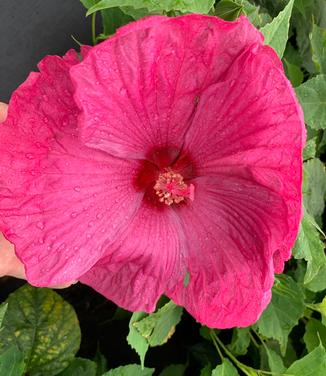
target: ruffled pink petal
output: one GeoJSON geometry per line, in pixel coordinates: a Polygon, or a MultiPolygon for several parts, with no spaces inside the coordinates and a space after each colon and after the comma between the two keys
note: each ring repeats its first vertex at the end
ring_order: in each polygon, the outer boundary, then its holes
{"type": "Polygon", "coordinates": [[[0,126],[0,229],[15,246],[16,254],[25,265],[28,281],[37,286],[59,285],[75,279],[92,267],[127,226],[139,205],[142,195],[133,188],[139,167],[137,162],[118,160],[104,153],[82,146],[77,138],[76,125],[77,110],[72,97],[72,87],[68,73],[72,61],[71,54],[67,60],[56,57],[48,57],[39,64],[41,73],[32,73],[25,83],[15,92],[10,102],[8,120],[0,126]]]}
{"type": "Polygon", "coordinates": [[[157,207],[145,200],[125,234],[109,249],[107,253],[90,271],[80,278],[81,282],[89,285],[121,307],[131,311],[142,311],[151,312],[155,310],[157,300],[165,291],[173,286],[185,276],[185,263],[184,259],[185,245],[182,226],[175,212],[161,206],[157,207]]]}
{"type": "Polygon", "coordinates": [[[81,139],[87,146],[106,151],[113,155],[121,157],[150,159],[152,150],[168,148],[181,149],[184,136],[190,124],[197,106],[199,95],[204,88],[222,79],[235,58],[253,43],[262,43],[262,36],[243,16],[234,22],[227,22],[214,17],[195,15],[188,15],[169,19],[163,22],[161,18],[154,22],[149,19],[127,27],[128,32],[119,31],[116,37],[111,38],[92,49],[84,61],[71,69],[71,74],[76,87],[75,99],[82,113],[79,119],[81,139]]]}
{"type": "Polygon", "coordinates": [[[188,245],[187,268],[190,277],[189,284],[179,283],[167,293],[176,303],[183,306],[200,322],[210,327],[224,328],[248,326],[256,321],[270,300],[272,286],[274,277],[273,258],[273,251],[287,233],[286,207],[280,196],[272,190],[253,181],[249,171],[234,170],[229,176],[202,177],[191,181],[195,186],[195,200],[179,208],[178,213],[182,221],[188,245]]]}
{"type": "Polygon", "coordinates": [[[253,46],[240,56],[229,71],[225,81],[211,86],[202,94],[194,121],[186,137],[184,152],[192,160],[197,176],[227,176],[237,170],[247,171],[253,181],[275,192],[285,202],[287,209],[284,220],[288,223],[288,232],[274,250],[275,272],[282,272],[284,261],[290,257],[290,252],[296,238],[301,217],[302,150],[305,139],[305,130],[302,112],[295,97],[293,90],[285,76],[279,60],[273,50],[268,47],[253,46]]]}

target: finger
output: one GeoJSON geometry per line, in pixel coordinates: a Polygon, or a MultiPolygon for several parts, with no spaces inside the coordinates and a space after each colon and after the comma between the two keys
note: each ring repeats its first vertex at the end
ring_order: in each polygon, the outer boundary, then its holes
{"type": "Polygon", "coordinates": [[[8,241],[4,237],[0,232],[0,277],[5,276],[11,276],[22,279],[26,279],[24,267],[20,260],[16,257],[13,245],[8,241]]]}
{"type": "Polygon", "coordinates": [[[5,120],[7,116],[8,105],[4,103],[0,102],[0,123],[4,121],[5,121],[5,120]]]}

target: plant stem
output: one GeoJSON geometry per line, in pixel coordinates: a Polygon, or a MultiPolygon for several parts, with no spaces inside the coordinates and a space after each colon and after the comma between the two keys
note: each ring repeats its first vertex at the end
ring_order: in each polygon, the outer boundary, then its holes
{"type": "Polygon", "coordinates": [[[92,14],[92,19],[91,23],[92,21],[91,27],[92,25],[92,41],[93,45],[96,45],[97,41],[96,34],[96,16],[97,12],[96,12],[92,14]]]}

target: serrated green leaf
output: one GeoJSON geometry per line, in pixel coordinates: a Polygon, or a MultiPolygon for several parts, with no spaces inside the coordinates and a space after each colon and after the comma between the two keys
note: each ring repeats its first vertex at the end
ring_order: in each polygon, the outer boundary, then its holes
{"type": "Polygon", "coordinates": [[[218,365],[212,372],[212,376],[239,376],[239,374],[237,370],[228,359],[224,359],[222,363],[223,364],[218,365]]]}
{"type": "Polygon", "coordinates": [[[167,342],[175,330],[175,326],[180,322],[182,314],[182,307],[175,305],[171,300],[156,312],[149,315],[141,320],[133,322],[133,325],[138,331],[147,341],[149,345],[153,347],[161,345],[167,342]]]}
{"type": "Polygon", "coordinates": [[[165,368],[159,375],[160,376],[183,376],[187,367],[187,365],[185,364],[172,364],[165,368]]]}
{"type": "Polygon", "coordinates": [[[133,324],[138,321],[139,321],[144,318],[147,317],[147,314],[142,312],[135,312],[132,316],[129,323],[129,333],[127,337],[127,341],[130,346],[136,351],[140,358],[142,368],[143,367],[144,367],[145,356],[148,350],[149,346],[148,342],[147,341],[138,331],[134,326],[133,324]]]}
{"type": "Polygon", "coordinates": [[[311,128],[316,129],[326,129],[326,75],[319,75],[298,86],[295,90],[304,112],[305,121],[311,128]]]}
{"type": "Polygon", "coordinates": [[[250,334],[249,336],[250,328],[248,327],[246,328],[234,328],[233,331],[232,337],[231,344],[228,346],[232,353],[236,355],[245,355],[247,351],[248,347],[250,343],[250,334]]]}
{"type": "Polygon", "coordinates": [[[79,358],[75,358],[65,370],[56,376],[96,376],[96,363],[88,359],[79,358]]]}
{"type": "Polygon", "coordinates": [[[154,369],[148,368],[142,368],[141,366],[134,364],[130,364],[132,365],[122,366],[111,370],[102,375],[103,376],[152,376],[154,372],[154,369]]]}
{"type": "Polygon", "coordinates": [[[30,376],[39,376],[44,375],[51,376],[57,374],[67,367],[72,360],[80,345],[80,330],[78,320],[73,308],[56,293],[49,289],[35,288],[26,284],[11,294],[7,300],[8,306],[7,313],[4,318],[3,322],[4,326],[0,334],[0,353],[15,343],[18,345],[19,349],[23,351],[26,365],[26,370],[30,376]]]}
{"type": "Polygon", "coordinates": [[[294,376],[325,376],[326,364],[326,353],[324,348],[321,343],[317,348],[310,353],[304,357],[296,361],[289,367],[285,373],[286,374],[294,376]]]}
{"type": "Polygon", "coordinates": [[[276,51],[280,58],[282,58],[286,45],[288,38],[289,24],[292,12],[294,0],[290,0],[284,9],[279,13],[277,17],[272,20],[272,22],[262,27],[260,30],[263,34],[265,38],[265,43],[271,46],[276,51]]]}
{"type": "Polygon", "coordinates": [[[242,12],[243,8],[242,5],[240,5],[232,1],[228,0],[223,0],[219,2],[218,2],[215,7],[215,15],[223,19],[228,21],[232,21],[238,18],[242,12]]]}
{"type": "Polygon", "coordinates": [[[310,39],[311,39],[312,53],[312,59],[315,65],[316,69],[317,72],[322,73],[326,73],[326,29],[318,27],[316,24],[313,24],[312,31],[310,39]]]}
{"type": "Polygon", "coordinates": [[[14,345],[10,347],[0,355],[0,375],[7,376],[22,376],[24,373],[25,366],[23,353],[20,351],[16,345],[14,345]]]}
{"type": "Polygon", "coordinates": [[[305,147],[303,151],[303,157],[304,161],[315,157],[317,149],[317,136],[312,138],[307,141],[305,147]]]}
{"type": "Polygon", "coordinates": [[[272,294],[272,299],[266,310],[263,313],[257,324],[259,332],[264,336],[268,338],[273,338],[280,342],[282,354],[286,353],[285,352],[289,334],[298,321],[303,315],[305,306],[304,303],[304,295],[302,290],[290,276],[286,275],[279,275],[273,287],[272,294]],[[292,310],[288,310],[290,306],[292,310]]]}
{"type": "Polygon", "coordinates": [[[299,86],[303,81],[304,77],[302,70],[297,66],[290,63],[285,59],[283,59],[284,63],[285,71],[288,78],[291,82],[291,84],[295,87],[299,86]]]}
{"type": "Polygon", "coordinates": [[[101,0],[87,11],[87,16],[97,11],[114,7],[121,7],[130,6],[137,9],[147,8],[149,12],[174,11],[188,12],[208,14],[214,3],[214,0],[185,0],[181,1],[177,0],[101,0]]]}
{"type": "Polygon", "coordinates": [[[0,328],[1,330],[3,320],[8,307],[8,304],[6,303],[2,303],[0,306],[0,328]]]}
{"type": "Polygon", "coordinates": [[[261,10],[260,6],[255,5],[251,3],[247,0],[234,0],[237,4],[241,6],[243,10],[243,13],[247,16],[251,23],[260,28],[271,21],[272,19],[269,14],[261,10]]]}
{"type": "Polygon", "coordinates": [[[320,342],[322,343],[325,348],[326,344],[326,328],[320,321],[313,318],[310,318],[305,328],[305,333],[303,337],[303,339],[306,345],[308,352],[312,352],[316,347],[318,347],[320,342]]]}
{"type": "Polygon", "coordinates": [[[285,367],[283,363],[283,361],[279,354],[278,354],[267,346],[266,345],[265,350],[267,355],[268,361],[269,366],[271,371],[277,374],[280,374],[284,372],[286,368],[285,367]]]}
{"type": "Polygon", "coordinates": [[[326,266],[322,266],[324,267],[320,268],[317,274],[309,283],[305,284],[305,288],[306,288],[314,292],[323,291],[325,288],[326,290],[326,266]]]}
{"type": "Polygon", "coordinates": [[[307,161],[304,165],[304,172],[306,176],[308,183],[307,187],[305,187],[306,191],[304,191],[304,204],[305,208],[311,216],[313,216],[317,223],[321,226],[321,217],[324,211],[325,206],[326,184],[326,173],[324,164],[318,159],[317,158],[307,161]]]}
{"type": "Polygon", "coordinates": [[[317,225],[311,216],[305,211],[303,218],[301,222],[299,234],[292,252],[294,257],[297,259],[305,259],[307,262],[307,271],[304,279],[304,283],[307,284],[311,282],[315,278],[318,273],[320,269],[326,265],[326,257],[324,251],[324,246],[321,240],[317,225]]]}

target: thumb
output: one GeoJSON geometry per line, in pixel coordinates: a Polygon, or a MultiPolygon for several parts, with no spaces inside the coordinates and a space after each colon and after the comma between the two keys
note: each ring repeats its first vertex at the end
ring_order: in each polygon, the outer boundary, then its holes
{"type": "Polygon", "coordinates": [[[0,123],[4,121],[5,121],[5,120],[7,116],[8,105],[4,103],[0,102],[0,123]]]}

